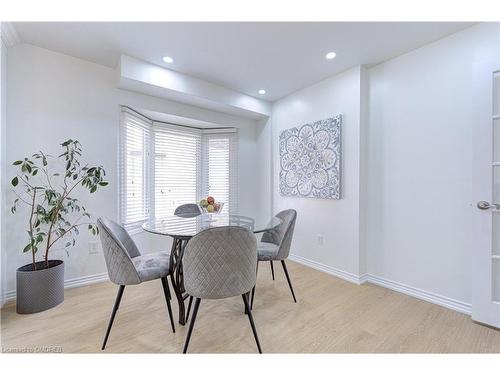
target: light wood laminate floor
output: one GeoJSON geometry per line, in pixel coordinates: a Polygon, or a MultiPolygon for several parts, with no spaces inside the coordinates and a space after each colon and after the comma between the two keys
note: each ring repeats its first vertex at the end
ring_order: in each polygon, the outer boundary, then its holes
{"type": "MultiPolygon", "coordinates": [[[[299,303],[293,303],[281,265],[275,262],[276,281],[272,281],[269,264],[261,262],[253,313],[264,353],[368,353],[372,352],[397,353],[489,352],[500,353],[500,331],[489,328],[472,322],[469,316],[377,286],[369,284],[358,286],[305,266],[289,261],[288,266],[299,303]]],[[[67,290],[65,302],[56,308],[40,313],[28,315],[16,315],[14,302],[9,303],[1,310],[1,344],[3,349],[50,346],[60,346],[63,352],[101,352],[100,347],[118,287],[108,282],[89,286],[67,290]]],[[[181,353],[188,326],[178,326],[177,304],[172,300],[177,332],[172,334],[160,280],[126,288],[105,352],[181,353]]],[[[243,314],[243,305],[240,297],[217,301],[202,301],[190,345],[190,352],[212,352],[256,353],[256,347],[247,316],[243,314]]]]}

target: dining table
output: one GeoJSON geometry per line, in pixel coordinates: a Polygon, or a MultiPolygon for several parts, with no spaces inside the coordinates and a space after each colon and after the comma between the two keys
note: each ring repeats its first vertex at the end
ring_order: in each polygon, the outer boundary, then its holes
{"type": "Polygon", "coordinates": [[[170,254],[170,272],[171,282],[178,302],[179,310],[179,324],[185,325],[187,319],[186,317],[185,300],[190,296],[185,292],[184,284],[182,260],[185,248],[190,239],[197,234],[209,228],[228,226],[237,226],[246,228],[256,234],[265,232],[277,228],[283,221],[276,217],[271,217],[255,218],[243,215],[224,213],[208,213],[204,212],[199,214],[185,214],[166,216],[159,218],[150,219],[144,222],[142,226],[143,230],[153,234],[171,237],[173,239],[170,254]]]}

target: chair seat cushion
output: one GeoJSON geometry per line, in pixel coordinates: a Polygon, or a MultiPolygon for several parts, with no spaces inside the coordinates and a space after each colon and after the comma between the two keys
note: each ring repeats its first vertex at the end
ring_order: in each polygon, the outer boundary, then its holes
{"type": "Polygon", "coordinates": [[[160,278],[165,277],[169,274],[169,267],[170,255],[166,252],[158,252],[146,254],[132,258],[133,263],[137,270],[141,282],[152,280],[160,278]]]}
{"type": "Polygon", "coordinates": [[[262,242],[258,243],[258,260],[261,261],[277,260],[278,250],[279,250],[279,246],[275,244],[267,242],[262,242]]]}

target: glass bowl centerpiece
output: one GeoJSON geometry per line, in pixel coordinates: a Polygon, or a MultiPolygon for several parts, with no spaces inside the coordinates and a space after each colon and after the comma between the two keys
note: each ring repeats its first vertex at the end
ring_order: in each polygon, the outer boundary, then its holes
{"type": "Polygon", "coordinates": [[[215,201],[214,197],[210,196],[206,198],[200,200],[199,204],[200,207],[203,213],[219,213],[223,210],[224,203],[222,202],[215,201]]]}

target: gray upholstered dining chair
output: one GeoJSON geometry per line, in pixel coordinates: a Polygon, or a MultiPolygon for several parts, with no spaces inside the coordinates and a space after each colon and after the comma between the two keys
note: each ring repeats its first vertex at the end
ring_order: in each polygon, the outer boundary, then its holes
{"type": "Polygon", "coordinates": [[[229,226],[208,229],[194,236],[185,247],[183,262],[184,284],[186,292],[195,299],[192,315],[185,343],[183,353],[187,352],[188,347],[201,299],[221,299],[241,295],[243,300],[258,349],[259,353],[262,353],[258,337],[249,304],[249,294],[256,282],[257,250],[257,240],[251,231],[242,227],[229,226]]]}
{"type": "MultiPolygon", "coordinates": [[[[276,217],[282,220],[282,222],[278,227],[263,234],[261,241],[258,246],[258,261],[270,261],[273,281],[274,279],[274,274],[273,261],[280,261],[286,276],[287,281],[291,291],[294,302],[297,302],[289,275],[286,267],[285,260],[289,255],[297,214],[297,212],[293,209],[288,209],[278,213],[276,217]]],[[[251,299],[251,308],[253,304],[255,292],[255,286],[253,287],[251,299]]],[[[258,271],[258,264],[257,266],[257,273],[258,271]]]]}
{"type": "Polygon", "coordinates": [[[198,205],[193,203],[187,203],[189,204],[184,204],[177,207],[174,212],[174,215],[181,215],[179,216],[186,215],[197,215],[201,214],[201,211],[198,205]]]}
{"type": "Polygon", "coordinates": [[[121,226],[113,221],[105,218],[99,218],[97,222],[110,281],[119,286],[118,292],[102,346],[102,350],[104,350],[108,339],[115,316],[120,304],[124,289],[126,285],[134,285],[147,281],[159,279],[161,280],[169,314],[172,330],[175,334],[175,328],[170,301],[171,298],[167,278],[170,273],[170,257],[168,253],[164,252],[160,252],[141,255],[136,245],[125,229],[121,226]]]}

